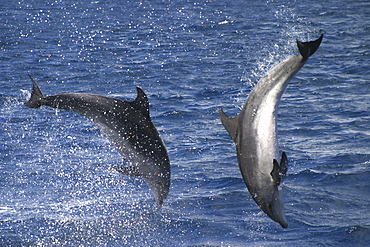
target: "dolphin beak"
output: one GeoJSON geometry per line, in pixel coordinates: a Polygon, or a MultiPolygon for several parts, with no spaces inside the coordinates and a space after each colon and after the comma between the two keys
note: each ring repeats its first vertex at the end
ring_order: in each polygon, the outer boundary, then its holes
{"type": "Polygon", "coordinates": [[[264,202],[260,204],[260,208],[274,221],[280,224],[282,228],[286,228],[289,226],[288,225],[284,211],[284,205],[282,199],[281,191],[277,189],[276,189],[269,201],[264,201],[264,202]]]}
{"type": "Polygon", "coordinates": [[[287,228],[288,226],[288,224],[285,218],[284,220],[281,220],[277,222],[284,228],[287,228]]]}
{"type": "Polygon", "coordinates": [[[265,211],[266,214],[273,220],[281,225],[281,227],[286,228],[288,227],[288,225],[284,212],[279,210],[269,210],[269,212],[265,211]]]}
{"type": "Polygon", "coordinates": [[[274,210],[273,208],[269,208],[269,210],[263,210],[272,220],[280,224],[282,226],[280,227],[287,228],[288,226],[288,225],[284,212],[280,210],[274,210]]]}

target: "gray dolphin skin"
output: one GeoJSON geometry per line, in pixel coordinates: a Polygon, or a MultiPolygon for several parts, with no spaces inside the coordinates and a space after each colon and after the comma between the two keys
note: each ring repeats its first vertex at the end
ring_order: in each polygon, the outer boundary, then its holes
{"type": "Polygon", "coordinates": [[[286,174],[288,167],[287,155],[283,151],[279,164],[278,160],[279,156],[277,137],[277,113],[281,97],[289,82],[305,63],[312,54],[317,50],[321,43],[323,36],[322,34],[317,40],[308,42],[299,42],[297,39],[297,44],[300,54],[292,56],[281,62],[267,73],[258,83],[249,95],[246,102],[238,116],[231,118],[227,116],[221,109],[220,114],[221,121],[227,131],[235,144],[239,167],[245,183],[250,193],[257,204],[271,219],[280,224],[283,228],[287,228],[288,224],[284,212],[284,208],[282,195],[282,191],[279,185],[286,174]]]}
{"type": "Polygon", "coordinates": [[[116,166],[116,170],[128,176],[142,177],[146,182],[154,195],[158,207],[162,206],[164,200],[168,195],[170,184],[170,164],[166,148],[150,118],[149,111],[149,103],[146,94],[137,86],[137,98],[131,102],[99,95],[84,93],[63,93],[44,97],[34,79],[30,76],[33,85],[31,99],[24,104],[30,108],[37,108],[43,105],[59,109],[75,112],[91,120],[101,131],[116,148],[129,166],[116,166]]]}

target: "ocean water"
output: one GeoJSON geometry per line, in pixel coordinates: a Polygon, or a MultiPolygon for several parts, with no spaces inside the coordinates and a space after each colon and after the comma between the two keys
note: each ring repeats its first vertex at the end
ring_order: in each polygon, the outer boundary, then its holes
{"type": "Polygon", "coordinates": [[[49,1],[31,0],[5,1],[0,4],[0,246],[309,246],[370,246],[370,1],[335,1],[239,1],[123,1],[115,0],[101,1],[63,0],[49,1]],[[218,110],[222,108],[230,117],[237,115],[252,88],[267,71],[286,57],[297,54],[295,39],[304,41],[316,39],[323,33],[324,37],[322,45],[290,83],[282,98],[278,118],[279,148],[287,153],[289,161],[288,175],[283,183],[285,210],[289,226],[284,230],[260,210],[249,194],[239,171],[233,143],[219,120],[218,110]],[[77,114],[48,108],[29,109],[22,104],[29,99],[31,84],[27,74],[33,75],[45,95],[67,92],[88,92],[132,101],[136,96],[136,86],[140,86],[149,97],[151,116],[168,150],[172,172],[171,189],[163,207],[155,211],[155,201],[146,184],[139,178],[127,177],[115,171],[114,166],[122,161],[120,155],[92,123],[77,114]]]}

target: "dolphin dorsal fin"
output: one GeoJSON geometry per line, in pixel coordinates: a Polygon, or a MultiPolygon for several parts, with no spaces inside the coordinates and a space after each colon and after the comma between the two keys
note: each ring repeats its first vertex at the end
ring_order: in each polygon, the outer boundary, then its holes
{"type": "Polygon", "coordinates": [[[237,138],[238,125],[239,119],[239,115],[235,117],[232,118],[227,116],[223,111],[222,108],[219,112],[220,114],[220,118],[223,125],[227,131],[234,142],[235,143],[237,142],[236,138],[237,138]]]}
{"type": "Polygon", "coordinates": [[[283,179],[286,175],[288,167],[288,162],[287,157],[285,151],[284,153],[283,151],[281,160],[280,165],[276,159],[273,160],[273,168],[270,174],[271,174],[272,178],[276,185],[279,185],[283,179]]]}
{"type": "Polygon", "coordinates": [[[137,95],[136,99],[132,102],[135,106],[136,109],[140,109],[141,113],[149,118],[149,102],[147,97],[143,90],[139,87],[137,87],[137,95]]]}

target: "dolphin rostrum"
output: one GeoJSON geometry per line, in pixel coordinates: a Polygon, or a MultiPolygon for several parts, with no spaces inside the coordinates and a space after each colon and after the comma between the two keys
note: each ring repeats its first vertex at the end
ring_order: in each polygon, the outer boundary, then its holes
{"type": "Polygon", "coordinates": [[[131,102],[104,96],[94,94],[82,93],[63,93],[44,97],[34,79],[30,76],[33,85],[31,97],[29,101],[24,104],[31,108],[37,108],[43,105],[59,109],[75,112],[89,119],[94,123],[116,148],[129,166],[117,166],[116,170],[128,176],[142,177],[146,182],[154,195],[159,208],[168,194],[170,185],[170,164],[166,148],[157,130],[150,119],[148,98],[141,88],[137,87],[137,98],[131,102]]]}
{"type": "Polygon", "coordinates": [[[279,164],[278,160],[279,154],[277,139],[277,113],[281,97],[289,82],[293,77],[306,62],[311,55],[317,50],[322,40],[323,34],[316,41],[302,42],[297,41],[297,43],[300,54],[292,56],[281,62],[267,73],[268,74],[261,79],[249,95],[246,102],[238,116],[231,118],[227,116],[221,109],[220,114],[221,121],[227,131],[235,144],[239,167],[246,185],[250,193],[255,201],[264,212],[273,220],[277,222],[284,228],[289,227],[284,212],[284,208],[280,184],[288,169],[287,155],[283,151],[279,164]]]}

